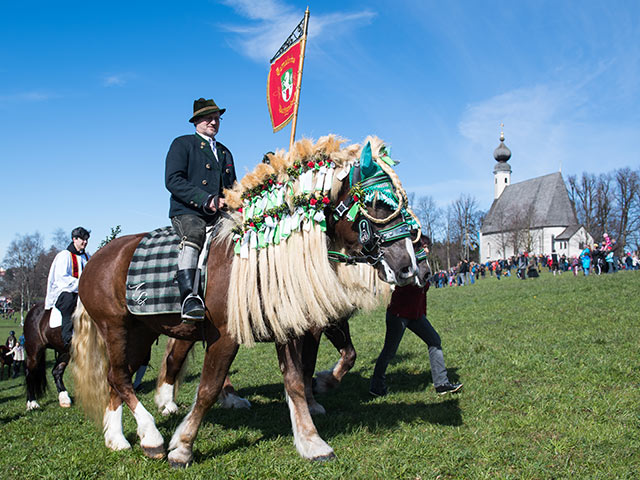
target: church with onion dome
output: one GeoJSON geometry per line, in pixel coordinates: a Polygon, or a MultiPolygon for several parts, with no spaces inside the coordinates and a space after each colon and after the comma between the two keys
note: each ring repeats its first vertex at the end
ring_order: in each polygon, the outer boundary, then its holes
{"type": "Polygon", "coordinates": [[[574,207],[569,197],[561,172],[556,172],[517,183],[511,184],[511,167],[509,163],[512,153],[505,143],[504,133],[501,132],[500,143],[493,153],[496,163],[494,167],[494,200],[482,223],[480,231],[480,262],[506,258],[525,252],[535,255],[555,253],[569,257],[578,256],[586,244],[593,244],[593,237],[578,222],[574,207]]]}

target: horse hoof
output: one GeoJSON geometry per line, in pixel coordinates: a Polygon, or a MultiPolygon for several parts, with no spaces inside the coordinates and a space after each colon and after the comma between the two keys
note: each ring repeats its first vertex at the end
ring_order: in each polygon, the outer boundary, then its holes
{"type": "Polygon", "coordinates": [[[156,447],[141,447],[145,455],[146,456],[153,459],[162,459],[166,456],[166,452],[163,445],[156,447]]]}
{"type": "Polygon", "coordinates": [[[60,407],[65,408],[70,408],[72,403],[71,399],[66,391],[61,391],[59,394],[59,403],[60,407]]]}
{"type": "Polygon", "coordinates": [[[181,468],[183,469],[189,467],[192,463],[192,456],[189,450],[183,447],[171,451],[168,456],[168,462],[172,468],[181,468]]]}
{"type": "Polygon", "coordinates": [[[170,415],[178,412],[178,405],[173,402],[171,402],[164,406],[164,407],[161,413],[163,417],[164,416],[168,416],[170,415]]]}
{"type": "Polygon", "coordinates": [[[184,463],[180,462],[174,461],[169,460],[169,464],[172,468],[177,469],[185,469],[191,465],[191,462],[184,463]]]}
{"type": "Polygon", "coordinates": [[[27,411],[30,411],[35,410],[40,408],[40,406],[35,400],[33,401],[28,401],[27,404],[27,408],[26,406],[27,411]]]}
{"type": "Polygon", "coordinates": [[[325,455],[316,457],[312,459],[311,460],[315,462],[320,462],[331,461],[337,458],[335,454],[336,453],[331,452],[330,454],[325,455]]]}
{"type": "Polygon", "coordinates": [[[325,415],[326,411],[324,407],[320,404],[316,402],[317,403],[310,404],[308,405],[309,409],[311,415],[325,415]]]}

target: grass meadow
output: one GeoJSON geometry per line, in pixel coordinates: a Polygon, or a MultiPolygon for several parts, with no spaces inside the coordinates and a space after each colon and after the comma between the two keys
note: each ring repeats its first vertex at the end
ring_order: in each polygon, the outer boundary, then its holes
{"type": "MultiPolygon", "coordinates": [[[[440,334],[451,379],[465,383],[460,395],[437,397],[432,386],[426,347],[410,332],[406,333],[396,358],[387,371],[389,396],[373,399],[368,395],[368,380],[384,337],[384,308],[352,318],[351,328],[358,355],[356,365],[337,392],[317,397],[328,413],[314,418],[321,436],[336,450],[337,460],[317,464],[301,459],[295,449],[273,344],[263,344],[251,349],[241,348],[231,370],[232,380],[241,394],[252,402],[251,410],[224,410],[216,406],[208,413],[194,445],[195,464],[186,470],[172,470],[166,461],[147,460],[139,447],[132,415],[125,408],[124,421],[125,434],[134,447],[130,452],[111,452],[105,448],[100,428],[88,421],[77,405],[69,409],[58,408],[52,377],[40,411],[25,412],[24,377],[0,382],[0,479],[189,479],[332,478],[385,479],[540,479],[563,478],[608,479],[640,479],[640,271],[585,277],[566,274],[555,278],[545,271],[539,279],[487,278],[467,288],[430,289],[427,314],[440,334]]],[[[178,399],[181,415],[167,418],[155,415],[166,444],[193,400],[204,349],[198,344],[178,399]]],[[[152,393],[165,339],[153,349],[152,365],[145,378],[141,399],[149,411],[156,412],[152,393]]],[[[339,357],[329,342],[322,340],[317,368],[329,368],[339,357]]],[[[11,328],[21,332],[13,322],[0,323],[0,338],[3,342],[11,328]]],[[[65,377],[73,394],[70,370],[65,377]]]]}

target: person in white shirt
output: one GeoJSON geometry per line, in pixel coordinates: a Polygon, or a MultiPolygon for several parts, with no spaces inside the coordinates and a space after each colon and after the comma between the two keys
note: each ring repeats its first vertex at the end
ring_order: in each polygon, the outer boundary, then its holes
{"type": "Polygon", "coordinates": [[[45,309],[57,308],[62,313],[62,339],[64,344],[68,349],[73,333],[73,325],[71,317],[76,306],[78,294],[78,284],[79,278],[90,256],[85,250],[91,233],[83,227],[77,227],[71,233],[72,240],[67,248],[57,254],[51,266],[48,277],[47,292],[45,303],[45,309]]]}

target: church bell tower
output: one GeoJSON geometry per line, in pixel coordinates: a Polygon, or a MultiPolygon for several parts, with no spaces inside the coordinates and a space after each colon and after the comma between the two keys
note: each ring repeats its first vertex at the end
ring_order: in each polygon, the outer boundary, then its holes
{"type": "Polygon", "coordinates": [[[504,190],[511,182],[511,168],[507,161],[511,158],[511,151],[504,143],[504,132],[501,130],[499,146],[495,149],[493,155],[497,163],[494,168],[494,199],[498,199],[504,190]]]}

